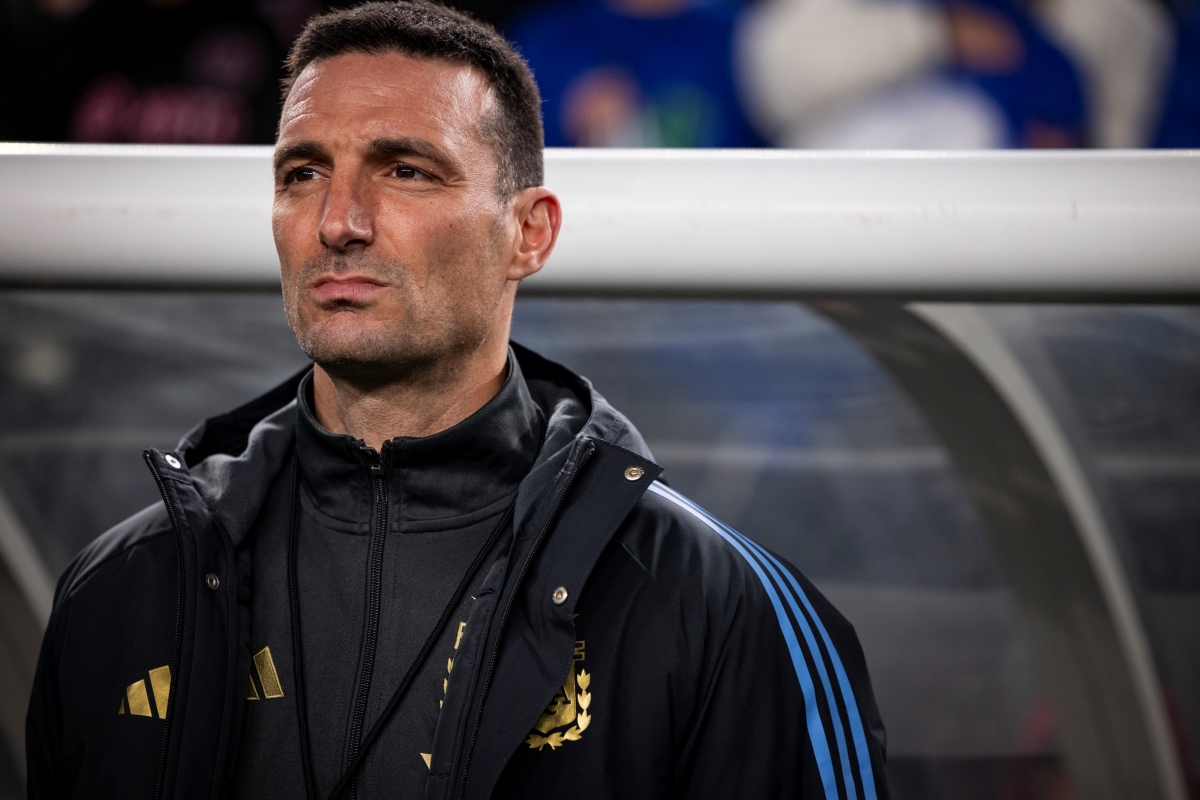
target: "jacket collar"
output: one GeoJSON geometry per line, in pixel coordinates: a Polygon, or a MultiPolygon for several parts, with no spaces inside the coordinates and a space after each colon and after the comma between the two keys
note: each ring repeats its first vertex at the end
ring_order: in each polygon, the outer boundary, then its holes
{"type": "Polygon", "coordinates": [[[378,454],[361,440],[327,431],[316,419],[312,406],[312,379],[307,376],[300,387],[296,417],[296,442],[303,485],[322,515],[342,529],[367,532],[372,514],[374,489],[373,466],[381,466],[391,500],[397,505],[391,523],[406,532],[445,530],[506,506],[527,474],[539,450],[542,438],[543,417],[540,408],[533,403],[517,362],[510,355],[508,373],[500,391],[481,408],[451,428],[426,437],[398,437],[384,443],[378,454]]]}
{"type": "MultiPolygon", "coordinates": [[[[254,523],[270,485],[288,461],[295,444],[296,398],[302,381],[312,371],[310,366],[259,397],[225,414],[206,419],[185,435],[176,450],[189,467],[196,488],[235,546],[241,543],[254,523]]],[[[518,496],[513,525],[519,531],[529,519],[575,448],[584,440],[593,439],[619,446],[646,459],[653,459],[643,438],[630,421],[603,398],[586,378],[514,342],[511,352],[523,376],[531,399],[546,421],[540,449],[518,496]]]]}
{"type": "Polygon", "coordinates": [[[599,394],[588,380],[567,368],[513,342],[512,348],[521,366],[534,401],[543,409],[548,420],[541,450],[519,494],[514,514],[515,526],[519,531],[535,511],[544,491],[568,462],[571,451],[587,440],[596,440],[616,445],[652,461],[650,450],[642,436],[630,421],[599,394]]]}

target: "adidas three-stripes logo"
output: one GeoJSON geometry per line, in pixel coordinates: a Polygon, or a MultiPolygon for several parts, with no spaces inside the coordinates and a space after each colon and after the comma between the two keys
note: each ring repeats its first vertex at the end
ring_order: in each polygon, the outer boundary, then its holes
{"type": "Polygon", "coordinates": [[[253,656],[253,661],[262,689],[261,697],[255,683],[253,674],[249,674],[249,685],[246,700],[256,701],[262,698],[270,699],[283,698],[284,694],[270,651],[269,647],[265,647],[253,656]]]}
{"type": "Polygon", "coordinates": [[[119,705],[118,715],[129,714],[134,716],[153,717],[156,711],[158,719],[165,719],[169,709],[169,700],[171,688],[171,674],[169,666],[162,666],[148,671],[151,692],[148,692],[145,679],[139,679],[126,688],[119,705]],[[151,707],[151,695],[153,699],[154,711],[151,707]]]}
{"type": "MultiPolygon", "coordinates": [[[[149,690],[146,679],[139,679],[126,687],[119,702],[118,715],[127,715],[165,719],[169,710],[169,702],[171,690],[171,673],[169,665],[148,670],[149,690]]],[[[253,662],[262,690],[261,695],[255,683],[254,676],[250,674],[247,700],[273,699],[285,696],[268,646],[264,648],[253,656],[253,662]]]]}

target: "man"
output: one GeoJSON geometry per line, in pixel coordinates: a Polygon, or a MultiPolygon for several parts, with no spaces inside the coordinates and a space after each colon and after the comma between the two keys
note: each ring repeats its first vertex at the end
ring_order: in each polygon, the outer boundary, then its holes
{"type": "Polygon", "coordinates": [[[515,288],[549,258],[562,219],[558,200],[543,186],[538,92],[524,63],[496,33],[434,4],[376,3],[314,19],[293,48],[275,158],[274,224],[287,316],[313,367],[256,401],[196,427],[173,453],[145,453],[164,499],[96,540],[62,577],[43,648],[27,726],[31,797],[415,797],[874,798],[885,796],[883,733],[852,627],[793,569],[661,484],[641,435],[579,376],[507,341],[515,288]]]}
{"type": "MultiPolygon", "coordinates": [[[[1078,5],[1089,21],[1087,37],[1121,16],[1108,14],[1112,7],[1148,0],[1105,0],[1105,11],[1098,11],[1092,0],[1047,0],[1033,4],[1003,0],[940,0],[934,3],[867,0],[768,0],[749,9],[741,26],[736,54],[749,111],[762,130],[779,146],[845,149],[974,149],[1004,147],[1077,147],[1085,124],[1085,93],[1074,64],[1057,42],[1074,38],[1064,30],[1044,30],[1045,11],[1078,5]]],[[[1136,54],[1122,65],[1137,66],[1136,54]]]]}
{"type": "Polygon", "coordinates": [[[700,0],[572,0],[538,4],[516,17],[507,31],[535,74],[543,102],[546,143],[552,146],[758,147],[764,143],[744,113],[737,91],[733,52],[741,4],[704,2],[700,0]]]}

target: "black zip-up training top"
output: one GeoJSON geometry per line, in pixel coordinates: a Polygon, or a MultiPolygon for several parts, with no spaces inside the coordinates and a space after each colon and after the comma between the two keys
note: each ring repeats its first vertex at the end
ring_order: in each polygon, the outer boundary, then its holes
{"type": "MultiPolygon", "coordinates": [[[[462,423],[430,437],[393,439],[376,452],[359,440],[325,431],[312,413],[312,375],[302,381],[296,402],[275,413],[271,436],[295,437],[296,464],[287,463],[272,482],[246,546],[252,547],[251,650],[256,654],[246,695],[251,701],[246,708],[232,793],[233,798],[303,797],[307,794],[302,760],[288,559],[293,510],[297,526],[297,606],[300,611],[305,682],[304,701],[315,797],[327,797],[361,743],[363,733],[377,721],[464,577],[470,588],[457,600],[451,621],[436,633],[438,643],[420,666],[414,684],[393,713],[355,782],[358,797],[423,798],[434,734],[459,632],[489,565],[511,531],[508,512],[542,442],[543,415],[531,399],[518,364],[511,356],[506,380],[497,395],[462,423]],[[484,547],[492,550],[474,576],[464,575],[484,547]]],[[[244,491],[261,491],[248,483],[244,491]]]]}
{"type": "MultiPolygon", "coordinates": [[[[470,605],[435,731],[425,790],[428,800],[481,800],[488,797],[885,799],[884,737],[861,650],[851,627],[795,568],[726,526],[656,479],[660,472],[633,426],[576,374],[513,345],[530,396],[545,420],[539,453],[517,491],[511,532],[470,605]]],[[[147,450],[146,458],[164,499],[100,537],[78,557],[60,580],[41,655],[27,722],[28,778],[31,798],[221,798],[229,795],[247,706],[259,701],[246,700],[253,670],[260,679],[251,625],[254,585],[252,547],[246,546],[274,478],[285,469],[294,445],[271,416],[295,398],[301,375],[261,398],[196,428],[173,454],[147,450]],[[269,473],[259,492],[237,489],[269,473]]],[[[368,730],[358,757],[373,753],[368,730]]]]}

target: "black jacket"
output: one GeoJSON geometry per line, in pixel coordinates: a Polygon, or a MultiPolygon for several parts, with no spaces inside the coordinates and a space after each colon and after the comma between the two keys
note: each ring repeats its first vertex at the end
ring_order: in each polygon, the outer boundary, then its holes
{"type": "MultiPolygon", "coordinates": [[[[453,663],[431,757],[427,796],[431,800],[498,797],[659,798],[885,798],[884,734],[854,630],[796,569],[726,526],[662,483],[640,434],[581,377],[518,346],[515,350],[531,394],[546,415],[547,429],[538,459],[518,492],[512,536],[473,604],[453,663]]],[[[100,537],[77,558],[60,580],[41,654],[27,721],[28,782],[33,798],[218,798],[224,796],[235,763],[251,665],[248,609],[253,584],[248,546],[262,492],[287,458],[286,445],[253,446],[272,416],[295,400],[299,375],[271,392],[190,432],[175,453],[145,452],[163,499],[100,537]]]]}

